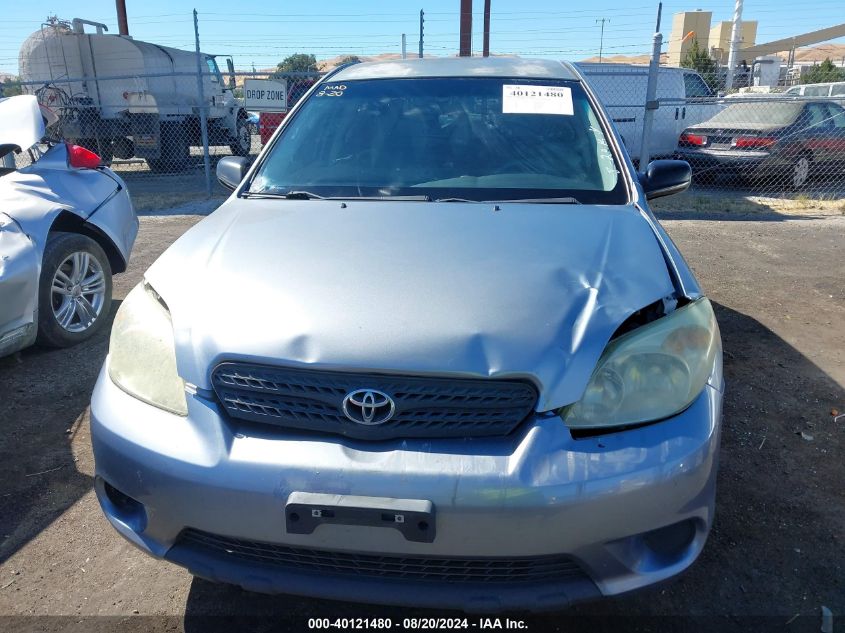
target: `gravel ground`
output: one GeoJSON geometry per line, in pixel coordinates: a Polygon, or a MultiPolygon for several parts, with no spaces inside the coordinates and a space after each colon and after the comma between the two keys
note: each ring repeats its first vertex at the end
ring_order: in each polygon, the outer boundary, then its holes
{"type": "MultiPolygon", "coordinates": [[[[704,552],[692,569],[670,584],[628,596],[580,606],[564,613],[525,619],[531,630],[694,630],[750,630],[819,631],[822,604],[838,615],[845,614],[845,469],[842,458],[845,418],[835,419],[834,412],[845,412],[845,217],[799,219],[766,212],[748,220],[725,214],[702,220],[693,215],[671,214],[664,224],[683,251],[715,305],[724,341],[727,390],[716,524],[704,552]],[[747,616],[767,616],[752,625],[747,616]],[[639,616],[621,623],[620,616],[639,616]]],[[[30,349],[0,362],[0,630],[138,630],[175,631],[241,630],[235,617],[250,616],[249,625],[260,630],[305,628],[308,617],[378,617],[435,616],[444,614],[276,596],[257,595],[191,578],[185,571],[142,555],[121,539],[103,519],[91,488],[93,471],[87,411],[91,391],[108,346],[106,333],[87,344],[61,351],[30,349]]],[[[115,278],[115,299],[121,299],[163,249],[201,217],[164,214],[144,217],[129,272],[115,278]]]]}

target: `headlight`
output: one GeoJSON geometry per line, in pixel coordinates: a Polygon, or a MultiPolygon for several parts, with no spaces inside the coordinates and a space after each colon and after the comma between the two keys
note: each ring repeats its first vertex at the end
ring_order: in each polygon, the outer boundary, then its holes
{"type": "Polygon", "coordinates": [[[609,344],[599,361],[580,401],[562,410],[561,417],[568,426],[574,428],[593,428],[629,425],[670,417],[688,407],[702,390],[712,370],[715,358],[720,348],[718,328],[710,302],[704,297],[681,308],[666,316],[622,336],[609,344]]]}
{"type": "Polygon", "coordinates": [[[183,380],[177,375],[173,329],[169,313],[152,289],[147,284],[143,283],[135,287],[128,295],[117,312],[111,333],[110,346],[109,374],[114,383],[129,394],[149,404],[180,415],[188,415],[183,380]]]}

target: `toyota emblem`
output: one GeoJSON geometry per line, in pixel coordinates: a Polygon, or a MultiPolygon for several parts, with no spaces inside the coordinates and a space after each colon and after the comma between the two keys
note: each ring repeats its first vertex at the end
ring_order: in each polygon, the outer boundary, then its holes
{"type": "Polygon", "coordinates": [[[392,418],[395,412],[395,404],[391,397],[380,391],[372,389],[359,389],[346,394],[342,404],[342,409],[347,418],[356,423],[366,425],[377,425],[385,423],[392,418]]]}

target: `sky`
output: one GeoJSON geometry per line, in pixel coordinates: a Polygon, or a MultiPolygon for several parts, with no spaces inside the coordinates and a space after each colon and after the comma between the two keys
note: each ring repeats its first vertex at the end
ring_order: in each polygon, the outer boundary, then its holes
{"type": "MultiPolygon", "coordinates": [[[[197,7],[202,51],[233,56],[238,70],[269,68],[294,52],[314,53],[319,60],[342,54],[366,55],[401,52],[401,33],[407,34],[409,55],[418,52],[419,9],[425,10],[425,52],[438,55],[454,55],[457,51],[460,0],[319,0],[315,2],[274,2],[254,0],[126,0],[130,35],[136,38],[179,48],[194,49],[192,9],[197,7]]],[[[581,3],[565,3],[558,0],[492,0],[491,52],[575,60],[597,55],[600,47],[600,19],[604,17],[604,55],[650,53],[658,2],[638,0],[597,0],[581,3]]],[[[67,19],[78,17],[106,23],[110,32],[117,32],[115,6],[112,0],[36,0],[28,2],[6,0],[0,24],[0,72],[16,74],[19,46],[51,14],[67,19]]],[[[745,0],[743,18],[759,22],[757,42],[760,43],[845,22],[842,0],[745,0]]],[[[713,12],[713,22],[732,19],[734,0],[668,0],[663,7],[664,42],[670,38],[671,15],[679,11],[700,9],[713,12]]],[[[481,50],[483,0],[473,0],[473,50],[481,50]]]]}

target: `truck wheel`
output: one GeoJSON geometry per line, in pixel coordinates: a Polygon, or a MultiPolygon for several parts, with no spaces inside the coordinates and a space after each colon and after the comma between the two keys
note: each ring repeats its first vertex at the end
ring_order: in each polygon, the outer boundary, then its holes
{"type": "Polygon", "coordinates": [[[147,164],[152,172],[173,172],[187,169],[190,165],[190,145],[188,139],[188,135],[185,124],[176,122],[165,122],[160,125],[160,157],[147,159],[147,164]]]}
{"type": "Polygon", "coordinates": [[[79,343],[91,337],[104,327],[111,307],[112,291],[112,273],[108,258],[102,248],[91,238],[77,233],[55,232],[48,236],[43,256],[39,287],[39,299],[37,343],[51,347],[65,347],[79,343]]]}
{"type": "Polygon", "coordinates": [[[246,119],[238,118],[236,128],[236,136],[229,145],[232,155],[244,157],[248,156],[251,150],[252,139],[249,126],[246,119]]]}
{"type": "Polygon", "coordinates": [[[101,160],[101,164],[108,166],[113,162],[113,153],[111,143],[111,141],[97,139],[95,138],[83,138],[81,139],[77,139],[76,144],[97,154],[101,160]]]}
{"type": "Polygon", "coordinates": [[[131,139],[124,137],[119,137],[112,142],[113,155],[118,158],[123,159],[129,159],[133,157],[135,152],[134,144],[131,139]]]}

